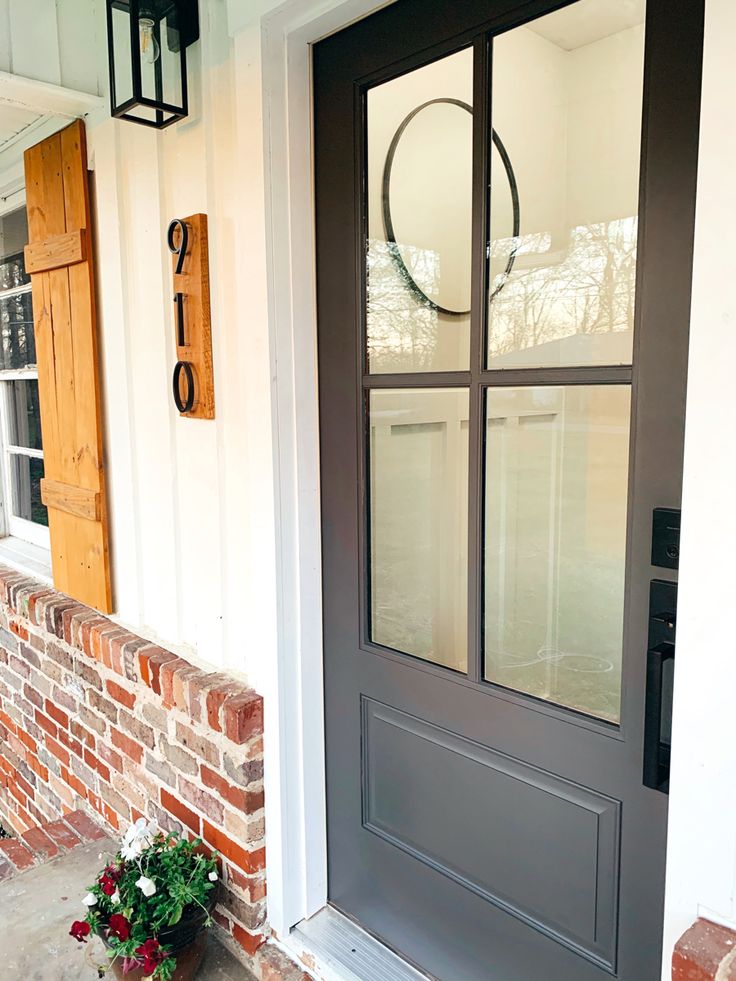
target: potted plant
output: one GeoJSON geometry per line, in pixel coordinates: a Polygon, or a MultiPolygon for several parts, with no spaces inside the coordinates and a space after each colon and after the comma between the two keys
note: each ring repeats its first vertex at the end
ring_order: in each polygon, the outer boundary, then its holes
{"type": "Polygon", "coordinates": [[[109,963],[99,967],[100,978],[109,970],[118,978],[134,981],[150,978],[156,981],[189,981],[194,977],[203,957],[215,902],[218,877],[215,853],[206,853],[199,838],[191,842],[182,836],[164,833],[141,817],[126,833],[120,849],[105,866],[82,900],[89,909],[84,919],[71,924],[70,935],[83,944],[93,931],[101,937],[107,948],[109,963]]]}

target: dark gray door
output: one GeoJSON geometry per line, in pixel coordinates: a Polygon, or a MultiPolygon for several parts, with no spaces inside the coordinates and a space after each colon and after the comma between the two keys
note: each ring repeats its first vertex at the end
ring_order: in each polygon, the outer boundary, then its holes
{"type": "Polygon", "coordinates": [[[402,0],[315,46],[315,122],[329,874],[329,901],[429,974],[445,981],[602,981],[658,981],[660,970],[667,794],[642,784],[645,737],[660,675],[652,671],[646,717],[650,582],[677,576],[651,565],[653,509],[679,507],[680,494],[703,13],[701,1],[581,0],[576,3],[506,0],[402,0]]]}

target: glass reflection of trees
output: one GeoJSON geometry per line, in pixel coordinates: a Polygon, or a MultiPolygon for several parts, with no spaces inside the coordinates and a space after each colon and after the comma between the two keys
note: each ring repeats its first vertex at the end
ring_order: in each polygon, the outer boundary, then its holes
{"type": "MultiPolygon", "coordinates": [[[[489,319],[489,357],[493,359],[577,335],[597,335],[628,331],[633,328],[636,276],[637,220],[636,216],[572,228],[566,249],[554,250],[549,233],[522,235],[518,241],[508,238],[493,241],[491,251],[491,290],[496,280],[496,273],[504,269],[510,249],[517,244],[517,262],[503,289],[492,301],[489,319]]],[[[446,317],[419,303],[398,274],[385,241],[371,239],[368,244],[367,308],[371,364],[379,371],[382,360],[405,367],[391,369],[424,371],[433,369],[442,331],[456,331],[461,327],[456,318],[446,317]]],[[[438,292],[440,257],[435,251],[402,245],[402,253],[413,275],[430,297],[438,292]]]]}
{"type": "MultiPolygon", "coordinates": [[[[36,363],[36,357],[33,326],[32,300],[30,289],[3,296],[0,300],[0,369],[18,369],[36,363]]],[[[0,290],[16,290],[29,284],[29,277],[25,271],[22,252],[3,259],[0,263],[0,290]]]]}
{"type": "MultiPolygon", "coordinates": [[[[539,252],[542,238],[549,244],[549,236],[525,236],[520,244],[516,267],[505,287],[492,303],[489,330],[489,354],[492,358],[576,335],[592,335],[632,330],[633,326],[636,274],[637,218],[632,217],[577,227],[571,230],[567,249],[560,253],[539,252]],[[549,263],[550,256],[556,256],[557,262],[549,263]]],[[[510,246],[510,239],[492,243],[492,269],[501,263],[510,246]]]]}

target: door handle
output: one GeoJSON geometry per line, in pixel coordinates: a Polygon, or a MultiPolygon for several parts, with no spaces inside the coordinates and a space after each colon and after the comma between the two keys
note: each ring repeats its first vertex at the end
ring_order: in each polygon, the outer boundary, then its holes
{"type": "Polygon", "coordinates": [[[667,793],[669,784],[670,747],[668,739],[663,739],[662,725],[664,714],[664,701],[672,693],[664,684],[665,665],[675,659],[675,643],[677,583],[653,579],[650,585],[649,638],[647,654],[646,695],[644,730],[643,782],[646,787],[667,793]]]}
{"type": "Polygon", "coordinates": [[[661,739],[663,685],[663,675],[665,662],[674,658],[675,650],[674,644],[665,642],[647,652],[647,675],[643,783],[650,788],[666,792],[669,776],[669,759],[665,757],[664,749],[661,739]]]}

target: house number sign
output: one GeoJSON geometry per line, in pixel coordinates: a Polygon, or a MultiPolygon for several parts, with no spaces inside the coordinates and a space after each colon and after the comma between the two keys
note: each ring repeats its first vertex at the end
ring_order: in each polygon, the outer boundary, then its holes
{"type": "Polygon", "coordinates": [[[175,218],[170,222],[167,233],[167,244],[172,256],[177,361],[173,372],[172,385],[174,402],[181,415],[192,418],[212,419],[215,415],[214,385],[212,356],[207,223],[206,214],[197,214],[184,218],[175,218]]]}

